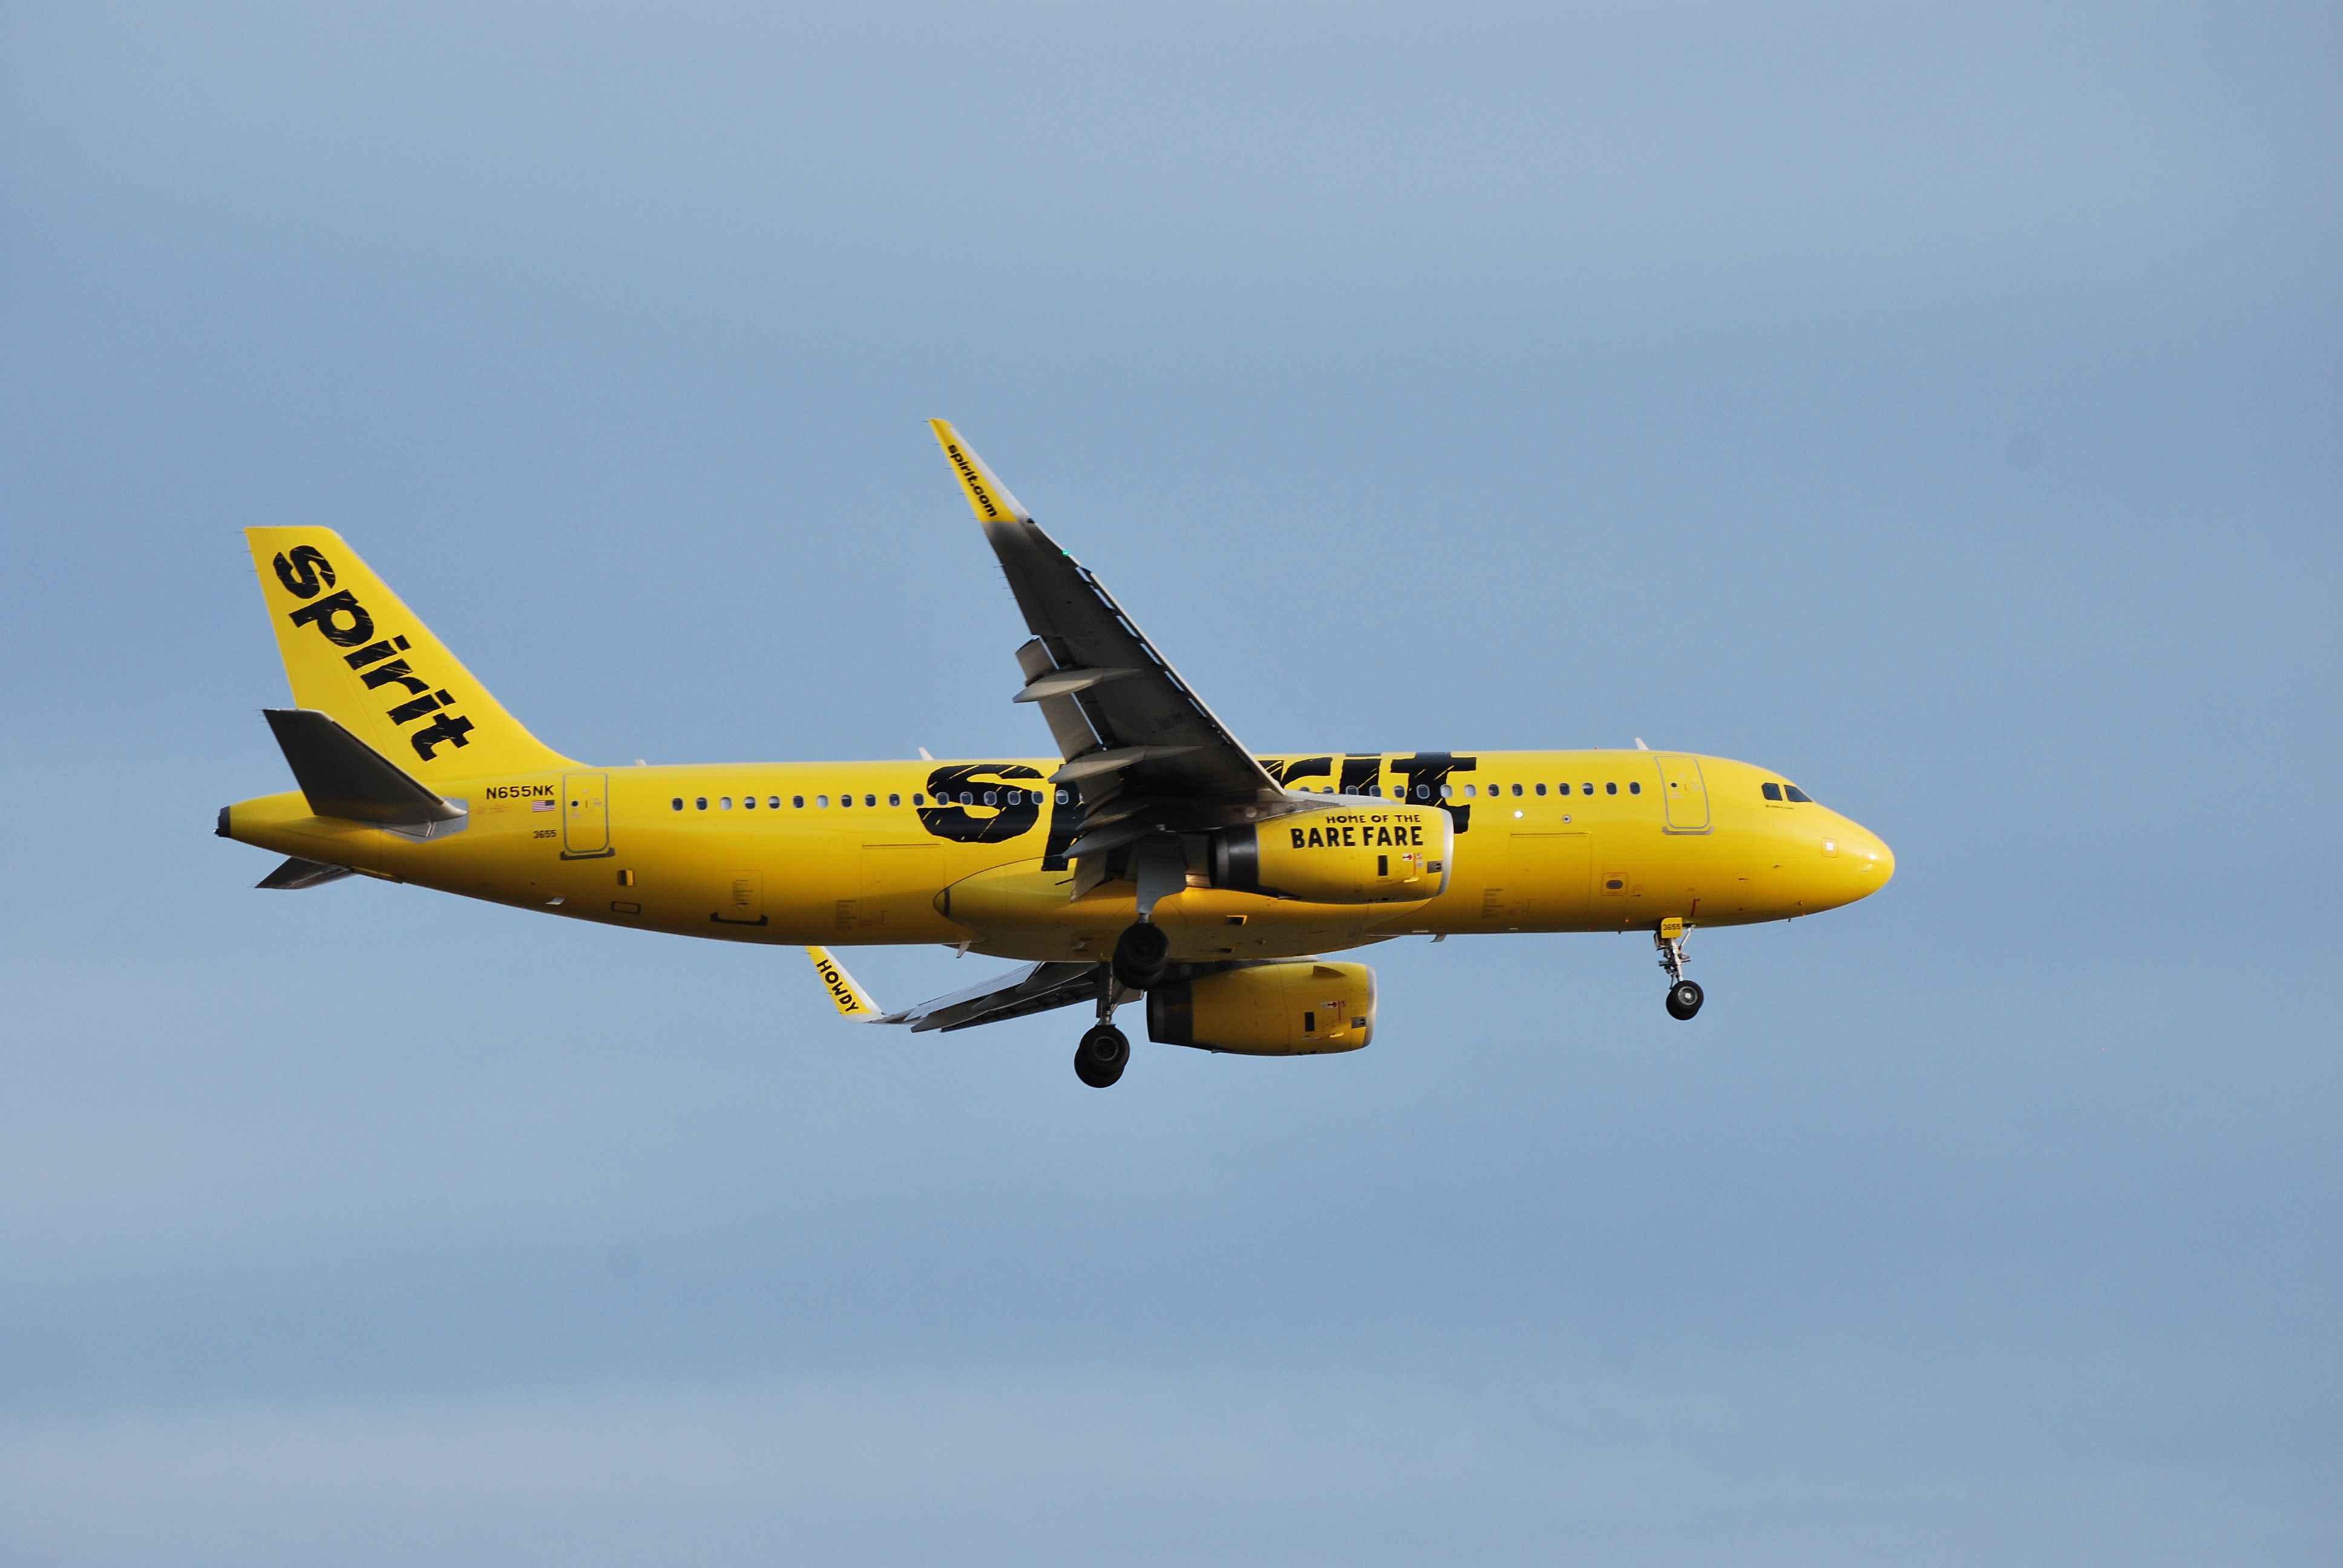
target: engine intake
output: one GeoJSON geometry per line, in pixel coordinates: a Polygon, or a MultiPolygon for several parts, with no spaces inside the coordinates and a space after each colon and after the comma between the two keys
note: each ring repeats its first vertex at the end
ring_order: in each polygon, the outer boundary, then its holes
{"type": "Polygon", "coordinates": [[[1234,1054],[1282,1057],[1361,1050],[1372,1040],[1376,1012],[1373,971],[1363,964],[1294,961],[1258,964],[1157,986],[1146,993],[1149,1038],[1154,1041],[1234,1054]]]}
{"type": "Polygon", "coordinates": [[[1252,826],[1222,829],[1212,837],[1212,878],[1216,888],[1338,905],[1423,901],[1444,891],[1452,853],[1453,822],[1447,811],[1437,807],[1382,803],[1297,812],[1252,826]]]}

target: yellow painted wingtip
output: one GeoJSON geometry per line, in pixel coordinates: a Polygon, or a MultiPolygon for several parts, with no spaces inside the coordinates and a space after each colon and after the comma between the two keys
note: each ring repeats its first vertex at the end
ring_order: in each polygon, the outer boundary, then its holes
{"type": "Polygon", "coordinates": [[[823,947],[806,948],[816,972],[841,1016],[860,1019],[874,1018],[881,1011],[869,995],[823,947]]]}
{"type": "Polygon", "coordinates": [[[947,420],[933,417],[928,422],[949,460],[976,518],[981,522],[1030,522],[1031,518],[947,420]]]}

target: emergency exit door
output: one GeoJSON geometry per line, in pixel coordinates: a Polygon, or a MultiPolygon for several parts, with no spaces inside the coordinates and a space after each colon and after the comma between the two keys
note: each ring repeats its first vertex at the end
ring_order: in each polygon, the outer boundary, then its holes
{"type": "Polygon", "coordinates": [[[598,858],[613,854],[609,840],[608,808],[608,774],[603,772],[577,772],[562,776],[563,839],[565,859],[598,858]]]}

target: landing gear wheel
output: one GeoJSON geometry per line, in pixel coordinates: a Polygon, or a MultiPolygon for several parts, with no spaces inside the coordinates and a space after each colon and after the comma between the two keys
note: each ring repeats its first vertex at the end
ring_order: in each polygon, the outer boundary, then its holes
{"type": "Polygon", "coordinates": [[[1074,1057],[1075,1071],[1082,1083],[1101,1090],[1112,1085],[1120,1079],[1130,1059],[1129,1040],[1121,1030],[1108,1024],[1100,1024],[1083,1034],[1074,1057]]]}
{"type": "Polygon", "coordinates": [[[1161,926],[1141,922],[1127,928],[1118,939],[1112,960],[1113,977],[1128,990],[1145,990],[1161,980],[1170,954],[1170,938],[1161,926]]]}
{"type": "Polygon", "coordinates": [[[1666,993],[1665,1009],[1672,1017],[1680,1020],[1689,1020],[1699,1011],[1704,999],[1702,988],[1695,982],[1687,980],[1677,982],[1666,993]]]}

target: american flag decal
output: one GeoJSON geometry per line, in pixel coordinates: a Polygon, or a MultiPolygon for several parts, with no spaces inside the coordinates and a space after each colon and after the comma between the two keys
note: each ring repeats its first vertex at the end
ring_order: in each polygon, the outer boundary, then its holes
{"type": "Polygon", "coordinates": [[[556,802],[548,799],[539,799],[532,803],[532,812],[548,812],[556,809],[556,802]]]}

